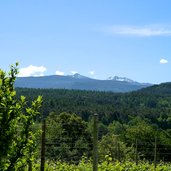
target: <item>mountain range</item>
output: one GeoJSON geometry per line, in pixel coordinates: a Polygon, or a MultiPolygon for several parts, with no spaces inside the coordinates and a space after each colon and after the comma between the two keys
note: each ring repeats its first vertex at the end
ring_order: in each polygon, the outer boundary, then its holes
{"type": "Polygon", "coordinates": [[[68,89],[87,90],[104,91],[121,92],[128,92],[137,90],[151,86],[151,84],[145,83],[140,83],[132,80],[125,77],[120,77],[116,76],[107,78],[109,79],[103,80],[94,79],[75,73],[77,74],[64,76],[54,75],[49,76],[31,77],[17,77],[15,84],[15,87],[24,88],[44,88],[63,89],[68,89]]]}

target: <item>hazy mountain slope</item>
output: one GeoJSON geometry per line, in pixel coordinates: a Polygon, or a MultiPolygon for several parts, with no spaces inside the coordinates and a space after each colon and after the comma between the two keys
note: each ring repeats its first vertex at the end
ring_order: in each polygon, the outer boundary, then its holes
{"type": "Polygon", "coordinates": [[[58,76],[54,75],[52,76],[32,77],[18,77],[15,83],[15,87],[30,88],[50,88],[65,89],[69,89],[88,90],[106,91],[121,92],[128,92],[136,90],[149,86],[149,84],[143,84],[135,82],[120,81],[112,80],[99,80],[93,79],[77,74],[76,74],[72,76],[58,76]]]}

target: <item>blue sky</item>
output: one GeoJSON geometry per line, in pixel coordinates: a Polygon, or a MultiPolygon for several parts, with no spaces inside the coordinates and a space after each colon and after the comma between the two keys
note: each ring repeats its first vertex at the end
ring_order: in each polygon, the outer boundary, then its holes
{"type": "Polygon", "coordinates": [[[20,76],[41,75],[52,75],[56,74],[63,75],[69,75],[77,72],[83,75],[98,79],[104,79],[115,75],[127,77],[140,82],[158,83],[171,81],[171,9],[171,0],[78,0],[10,0],[5,1],[0,1],[0,59],[1,57],[0,68],[9,71],[9,66],[17,61],[20,63],[20,76]]]}

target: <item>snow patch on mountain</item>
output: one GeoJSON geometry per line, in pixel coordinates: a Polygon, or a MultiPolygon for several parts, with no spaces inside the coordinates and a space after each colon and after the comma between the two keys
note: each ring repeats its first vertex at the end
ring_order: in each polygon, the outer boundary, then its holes
{"type": "Polygon", "coordinates": [[[113,78],[112,76],[107,79],[109,80],[120,81],[132,83],[136,81],[134,81],[128,78],[124,77],[114,76],[113,78]]]}
{"type": "Polygon", "coordinates": [[[78,73],[73,74],[75,75],[71,75],[71,77],[78,79],[90,79],[88,77],[81,75],[78,73]]]}

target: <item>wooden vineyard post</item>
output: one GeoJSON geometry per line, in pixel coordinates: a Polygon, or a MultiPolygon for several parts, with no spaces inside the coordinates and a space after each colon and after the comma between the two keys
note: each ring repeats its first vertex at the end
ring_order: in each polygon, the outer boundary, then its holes
{"type": "Polygon", "coordinates": [[[94,114],[93,130],[93,171],[98,171],[98,115],[96,114],[94,114]]]}
{"type": "Polygon", "coordinates": [[[42,132],[41,147],[41,166],[40,171],[44,171],[45,169],[45,135],[46,123],[45,118],[42,123],[42,132]]]}
{"type": "Polygon", "coordinates": [[[154,152],[154,165],[156,171],[157,161],[157,137],[155,135],[155,139],[154,152]]]}
{"type": "Polygon", "coordinates": [[[136,138],[136,142],[135,153],[135,157],[136,165],[138,165],[138,140],[136,138]]]}
{"type": "Polygon", "coordinates": [[[32,171],[32,162],[30,160],[28,167],[28,171],[32,171]]]}

